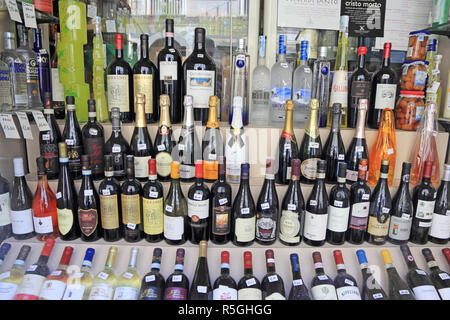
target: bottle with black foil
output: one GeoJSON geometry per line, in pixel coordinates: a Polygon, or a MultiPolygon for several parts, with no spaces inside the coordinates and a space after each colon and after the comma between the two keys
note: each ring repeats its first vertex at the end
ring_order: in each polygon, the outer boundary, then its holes
{"type": "Polygon", "coordinates": [[[326,172],[326,183],[333,184],[337,182],[338,176],[338,163],[345,160],[345,149],[340,130],[341,125],[342,111],[342,105],[339,103],[334,103],[332,109],[332,123],[331,130],[328,137],[324,147],[322,155],[322,159],[326,161],[327,165],[326,172]]]}
{"type": "Polygon", "coordinates": [[[44,109],[43,111],[50,130],[46,131],[39,131],[39,137],[40,155],[45,158],[47,162],[45,170],[46,175],[49,180],[57,179],[59,175],[58,150],[58,143],[62,141],[61,133],[55,117],[54,110],[52,106],[52,98],[50,92],[44,92],[44,109]]]}
{"type": "Polygon", "coordinates": [[[357,69],[353,71],[352,75],[350,79],[349,87],[350,91],[348,95],[348,107],[347,128],[355,128],[357,122],[358,114],[358,107],[361,99],[369,99],[370,97],[371,75],[367,70],[365,66],[367,51],[367,47],[361,46],[363,47],[359,47],[358,52],[359,60],[357,69]]]}
{"type": "Polygon", "coordinates": [[[73,179],[80,179],[82,175],[81,161],[81,157],[84,153],[83,152],[83,148],[82,133],[76,116],[75,97],[73,96],[67,96],[66,99],[67,112],[65,125],[62,138],[66,144],[68,153],[69,161],[69,170],[73,179]]]}

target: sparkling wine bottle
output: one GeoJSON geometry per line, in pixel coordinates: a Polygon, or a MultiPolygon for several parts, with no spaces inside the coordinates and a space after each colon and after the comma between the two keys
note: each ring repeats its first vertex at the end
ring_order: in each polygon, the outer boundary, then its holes
{"type": "Polygon", "coordinates": [[[173,134],[172,126],[170,121],[169,108],[170,103],[168,95],[161,95],[160,98],[160,109],[161,107],[159,124],[157,132],[154,143],[154,153],[156,161],[156,168],[157,172],[158,180],[162,182],[166,181],[170,181],[170,165],[172,161],[172,151],[176,142],[172,138],[172,132],[173,134]]]}
{"type": "Polygon", "coordinates": [[[107,258],[104,269],[97,274],[93,280],[92,287],[91,287],[88,300],[112,300],[114,295],[114,291],[116,287],[117,283],[117,278],[114,271],[114,267],[116,260],[118,248],[113,246],[109,248],[109,249],[107,258]]]}
{"type": "MultiPolygon", "coordinates": [[[[215,182],[218,178],[218,157],[223,156],[224,154],[224,146],[221,132],[219,128],[219,123],[217,119],[218,105],[218,96],[211,96],[209,99],[209,115],[204,136],[202,142],[202,151],[204,163],[203,170],[204,168],[204,177],[205,181],[210,182],[215,182]]],[[[203,108],[197,109],[202,112],[203,108]]]]}
{"type": "Polygon", "coordinates": [[[331,112],[332,112],[332,121],[331,130],[328,137],[323,149],[322,158],[327,163],[326,170],[326,182],[330,184],[336,183],[338,178],[338,168],[339,162],[345,160],[345,149],[341,134],[340,128],[342,113],[342,106],[337,103],[333,105],[331,112]]]}

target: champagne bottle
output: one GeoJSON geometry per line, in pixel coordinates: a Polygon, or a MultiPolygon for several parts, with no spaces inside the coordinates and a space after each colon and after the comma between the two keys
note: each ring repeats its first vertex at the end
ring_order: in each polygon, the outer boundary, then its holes
{"type": "Polygon", "coordinates": [[[121,274],[117,281],[113,300],[137,300],[138,296],[141,286],[141,279],[139,273],[137,272],[136,265],[138,252],[138,248],[134,247],[131,250],[129,264],[127,270],[121,274]]]}
{"type": "Polygon", "coordinates": [[[191,287],[189,293],[189,300],[212,300],[213,296],[208,267],[207,258],[207,241],[201,240],[199,247],[199,256],[191,287]]]}
{"type": "Polygon", "coordinates": [[[73,179],[77,179],[81,178],[82,174],[81,161],[81,157],[84,153],[83,152],[83,148],[82,133],[76,116],[75,97],[73,96],[67,96],[66,99],[67,112],[65,124],[62,137],[63,141],[66,142],[69,159],[69,170],[73,179]]]}
{"type": "Polygon", "coordinates": [[[322,159],[326,161],[327,164],[326,169],[326,182],[332,184],[336,183],[338,179],[338,166],[339,162],[345,160],[345,149],[340,130],[342,113],[342,106],[337,103],[333,105],[332,112],[332,123],[331,130],[328,137],[324,147],[322,155],[322,159]]]}
{"type": "Polygon", "coordinates": [[[107,258],[104,269],[98,273],[95,277],[90,291],[88,300],[112,300],[114,295],[114,291],[117,284],[117,278],[114,271],[114,267],[117,255],[118,248],[113,246],[109,248],[109,249],[107,258]]]}
{"type": "Polygon", "coordinates": [[[446,272],[442,271],[435,260],[431,251],[429,248],[422,249],[422,253],[428,266],[430,270],[430,274],[429,276],[433,284],[436,288],[442,300],[450,300],[450,275],[446,272]]]}
{"type": "Polygon", "coordinates": [[[63,300],[86,300],[90,297],[90,292],[93,282],[93,278],[91,273],[92,261],[95,253],[95,249],[91,248],[86,249],[86,250],[80,272],[75,272],[69,275],[67,282],[67,286],[63,296],[63,300]]]}
{"type": "Polygon", "coordinates": [[[444,175],[441,184],[438,189],[437,194],[435,206],[432,219],[432,224],[428,236],[428,240],[434,243],[443,245],[447,244],[450,237],[450,215],[447,214],[450,208],[449,207],[450,195],[449,197],[450,188],[449,190],[450,174],[450,165],[445,164],[444,167],[444,175]]]}
{"type": "Polygon", "coordinates": [[[177,249],[176,254],[176,259],[175,264],[174,271],[167,279],[166,283],[166,287],[164,295],[164,300],[187,300],[188,293],[189,287],[189,280],[183,272],[184,268],[184,263],[185,249],[177,249]]]}
{"type": "Polygon", "coordinates": [[[8,270],[0,274],[0,300],[12,300],[18,288],[22,281],[25,271],[25,262],[28,256],[31,249],[30,245],[22,245],[18,255],[12,267],[8,270]]]}
{"type": "Polygon", "coordinates": [[[230,275],[230,255],[228,251],[221,251],[221,274],[214,283],[213,288],[213,300],[237,300],[237,286],[235,281],[230,275]]]}
{"type": "Polygon", "coordinates": [[[293,279],[291,290],[289,294],[289,300],[311,300],[308,290],[302,278],[300,271],[299,263],[299,259],[297,254],[291,254],[290,257],[293,279]]]}
{"type": "Polygon", "coordinates": [[[160,98],[160,109],[161,107],[159,124],[155,140],[154,147],[155,149],[153,153],[155,154],[157,175],[158,175],[158,180],[162,182],[170,180],[170,165],[172,161],[172,150],[175,144],[175,143],[172,139],[172,128],[170,120],[169,109],[170,103],[168,95],[161,95],[160,98]]]}
{"type": "Polygon", "coordinates": [[[266,263],[266,268],[267,272],[263,279],[261,283],[262,296],[263,300],[286,300],[285,295],[285,291],[283,279],[276,272],[275,267],[275,263],[274,254],[273,250],[270,249],[265,251],[266,263]]]}
{"type": "Polygon", "coordinates": [[[215,182],[218,178],[218,157],[223,156],[224,154],[224,147],[221,133],[219,127],[219,123],[217,119],[218,97],[216,96],[211,96],[209,100],[209,115],[204,136],[202,143],[202,148],[204,164],[204,177],[205,181],[210,182],[215,182]]]}
{"type": "Polygon", "coordinates": [[[151,269],[143,278],[141,283],[141,287],[139,297],[140,300],[161,300],[164,298],[165,282],[164,277],[160,273],[161,262],[162,250],[161,248],[155,248],[153,251],[153,256],[152,260],[151,269]]]}
{"type": "Polygon", "coordinates": [[[361,269],[363,280],[363,288],[361,294],[363,300],[387,300],[388,298],[386,294],[383,289],[369,269],[369,267],[365,252],[364,250],[359,250],[356,252],[361,269]]]}
{"type": "Polygon", "coordinates": [[[149,242],[158,242],[164,239],[163,221],[164,201],[164,193],[163,186],[157,179],[157,159],[149,159],[149,181],[143,186],[143,227],[145,239],[149,242]]]}
{"type": "Polygon", "coordinates": [[[337,297],[338,295],[338,300],[361,300],[361,296],[355,279],[352,275],[348,274],[346,270],[341,250],[333,250],[334,259],[336,264],[337,271],[337,275],[334,280],[334,284],[336,289],[337,297]]]}
{"type": "Polygon", "coordinates": [[[316,273],[312,280],[311,285],[311,291],[313,300],[338,300],[335,287],[332,279],[325,273],[320,252],[317,251],[312,253],[314,263],[315,273],[316,273]]]}
{"type": "Polygon", "coordinates": [[[414,295],[408,285],[402,280],[397,271],[393,263],[392,259],[388,250],[382,250],[381,253],[388,277],[389,297],[390,300],[415,300],[414,295]]]}
{"type": "Polygon", "coordinates": [[[244,276],[240,280],[238,284],[238,300],[262,300],[262,296],[261,285],[258,279],[253,275],[252,260],[252,253],[249,251],[245,251],[243,255],[244,257],[244,276]]]}

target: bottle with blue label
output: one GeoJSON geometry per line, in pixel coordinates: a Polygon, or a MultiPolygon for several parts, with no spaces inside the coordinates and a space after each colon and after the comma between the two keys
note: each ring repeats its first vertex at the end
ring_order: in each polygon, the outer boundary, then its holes
{"type": "Polygon", "coordinates": [[[33,31],[34,37],[33,50],[36,54],[37,58],[37,62],[39,77],[39,83],[41,99],[43,101],[45,101],[44,96],[45,92],[51,92],[51,87],[50,83],[51,79],[50,68],[50,56],[46,49],[42,45],[42,35],[41,30],[38,28],[33,31]]]}
{"type": "MultiPolygon", "coordinates": [[[[232,88],[232,94],[231,101],[234,101],[234,97],[242,97],[242,112],[243,126],[248,125],[249,121],[249,93],[248,84],[250,65],[250,55],[246,52],[245,45],[245,39],[241,38],[239,41],[239,46],[237,50],[233,55],[232,88]]],[[[229,122],[231,125],[233,117],[233,109],[230,110],[229,122]]]]}
{"type": "Polygon", "coordinates": [[[311,99],[312,93],[312,86],[313,74],[311,69],[308,63],[308,41],[301,41],[301,52],[300,63],[294,73],[293,80],[293,99],[295,104],[294,119],[294,123],[301,127],[305,127],[308,119],[309,109],[309,103],[311,99]]]}

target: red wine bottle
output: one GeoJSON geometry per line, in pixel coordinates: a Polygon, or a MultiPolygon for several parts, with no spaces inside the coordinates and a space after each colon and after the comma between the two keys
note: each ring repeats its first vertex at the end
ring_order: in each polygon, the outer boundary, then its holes
{"type": "Polygon", "coordinates": [[[289,296],[289,300],[311,300],[308,290],[302,278],[300,271],[299,263],[299,259],[297,254],[291,254],[290,257],[293,279],[291,290],[289,296]]]}
{"type": "Polygon", "coordinates": [[[249,251],[245,251],[243,255],[244,257],[244,276],[240,280],[238,284],[238,300],[262,300],[262,294],[260,281],[253,275],[252,260],[252,253],[249,251]]]}
{"type": "Polygon", "coordinates": [[[157,180],[156,159],[149,159],[149,181],[143,186],[143,227],[145,239],[149,242],[155,243],[163,240],[164,236],[163,228],[164,224],[163,225],[164,217],[163,219],[164,203],[164,194],[163,185],[157,180]]]}
{"type": "Polygon", "coordinates": [[[11,212],[10,197],[10,185],[7,179],[3,178],[0,173],[0,243],[12,236],[11,212]]]}
{"type": "Polygon", "coordinates": [[[189,280],[183,272],[184,268],[184,263],[185,249],[177,249],[176,254],[176,259],[175,263],[174,272],[167,278],[166,283],[164,296],[164,300],[187,300],[188,293],[189,289],[189,280]]]}
{"type": "Polygon", "coordinates": [[[337,182],[338,168],[338,163],[345,160],[345,149],[340,130],[341,125],[342,111],[342,105],[338,103],[334,103],[332,109],[332,124],[330,132],[324,147],[322,155],[322,159],[326,161],[326,183],[333,184],[337,182]]]}
{"type": "Polygon", "coordinates": [[[388,297],[383,289],[369,269],[369,265],[367,260],[366,255],[364,250],[358,250],[356,253],[359,261],[362,274],[363,282],[363,288],[361,294],[363,300],[388,300],[388,297]]]}
{"type": "Polygon", "coordinates": [[[338,300],[333,280],[327,275],[325,273],[320,252],[313,252],[312,254],[314,263],[315,271],[315,275],[312,280],[311,285],[311,291],[313,300],[338,300]]]}
{"type": "Polygon", "coordinates": [[[155,248],[153,251],[153,256],[152,261],[151,268],[150,272],[145,275],[142,280],[140,292],[139,297],[140,300],[162,300],[164,296],[165,286],[165,281],[163,277],[160,272],[161,263],[162,249],[160,248],[155,248]]]}
{"type": "Polygon", "coordinates": [[[334,259],[336,264],[337,271],[337,275],[334,280],[334,284],[336,289],[338,300],[361,300],[361,296],[355,279],[353,276],[347,273],[342,254],[341,250],[333,250],[334,259]]]}
{"type": "Polygon", "coordinates": [[[44,92],[44,114],[47,122],[49,126],[50,130],[46,131],[40,131],[39,135],[40,155],[45,158],[47,162],[46,169],[46,175],[49,180],[57,179],[59,175],[58,150],[58,143],[62,141],[61,133],[54,114],[54,110],[52,106],[52,100],[50,92],[44,92]]]}
{"type": "Polygon", "coordinates": [[[436,262],[430,249],[427,248],[422,249],[422,253],[428,266],[430,270],[429,276],[433,284],[436,288],[438,292],[441,299],[444,300],[450,300],[450,275],[446,272],[441,270],[436,262]]]}
{"type": "Polygon", "coordinates": [[[213,294],[210,279],[208,266],[207,259],[207,241],[201,240],[199,246],[199,256],[191,287],[189,293],[189,300],[212,300],[213,294]]]}
{"type": "Polygon", "coordinates": [[[429,232],[428,239],[430,241],[437,244],[445,245],[448,243],[450,236],[450,214],[448,214],[450,210],[450,189],[449,185],[450,181],[450,165],[444,164],[444,175],[441,184],[438,189],[436,201],[432,220],[432,224],[429,232]]]}
{"type": "Polygon", "coordinates": [[[266,263],[266,268],[267,272],[263,279],[261,283],[261,287],[263,300],[286,300],[285,295],[285,291],[283,279],[276,273],[275,266],[274,252],[270,249],[265,251],[266,263]]]}
{"type": "Polygon", "coordinates": [[[443,251],[442,252],[448,263],[450,266],[450,250],[449,248],[445,248],[441,250],[443,251]]]}
{"type": "Polygon", "coordinates": [[[83,148],[82,133],[76,116],[75,97],[71,96],[67,96],[66,99],[67,112],[65,125],[62,138],[66,144],[69,158],[69,170],[73,179],[80,179],[82,175],[81,161],[81,157],[84,153],[83,152],[83,148]]]}
{"type": "Polygon", "coordinates": [[[221,274],[214,283],[213,290],[213,300],[237,300],[237,286],[234,280],[230,275],[230,255],[228,251],[221,251],[221,274]]]}

